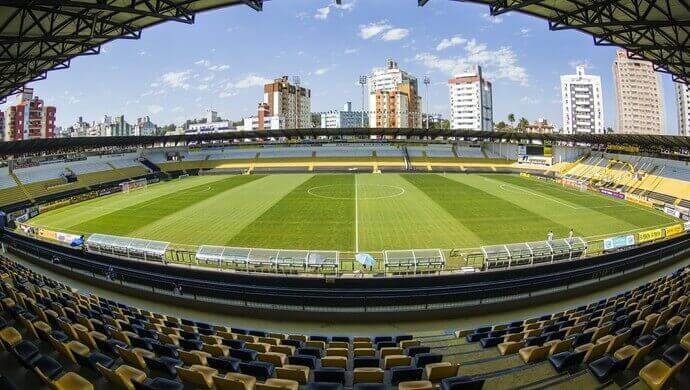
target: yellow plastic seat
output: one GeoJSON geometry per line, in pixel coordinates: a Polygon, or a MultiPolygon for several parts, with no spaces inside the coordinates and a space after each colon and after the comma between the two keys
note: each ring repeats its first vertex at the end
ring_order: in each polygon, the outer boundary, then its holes
{"type": "Polygon", "coordinates": [[[144,349],[140,348],[125,349],[120,346],[116,346],[116,350],[119,356],[127,363],[144,370],[147,368],[144,358],[155,358],[155,353],[144,349]]]}
{"type": "Polygon", "coordinates": [[[276,352],[267,352],[263,353],[258,353],[258,360],[271,363],[276,367],[281,367],[285,364],[287,360],[287,356],[284,354],[276,352]]]}
{"type": "Polygon", "coordinates": [[[348,342],[340,341],[331,341],[328,345],[328,349],[335,348],[342,348],[347,349],[349,348],[349,344],[348,342]]]}
{"type": "Polygon", "coordinates": [[[290,356],[294,355],[295,350],[295,346],[285,345],[271,345],[269,348],[269,352],[273,352],[285,354],[286,356],[290,356]]]}
{"type": "Polygon", "coordinates": [[[551,356],[571,349],[573,343],[573,339],[567,339],[565,340],[553,340],[549,342],[544,343],[545,347],[547,345],[550,347],[548,355],[551,356]]]}
{"type": "Polygon", "coordinates": [[[411,365],[412,359],[411,357],[404,355],[389,355],[384,358],[384,369],[389,369],[393,367],[402,366],[407,366],[411,365]]]}
{"type": "Polygon", "coordinates": [[[327,356],[322,358],[320,362],[322,367],[339,367],[347,369],[348,360],[347,357],[339,356],[327,356]]]}
{"type": "Polygon", "coordinates": [[[268,344],[260,343],[249,342],[245,343],[245,348],[254,350],[260,353],[264,353],[269,351],[270,345],[268,344]]]}
{"type": "Polygon", "coordinates": [[[5,346],[13,346],[17,344],[22,341],[22,337],[15,327],[6,327],[0,331],[0,338],[5,346]]]}
{"type": "Polygon", "coordinates": [[[93,390],[94,388],[93,384],[86,379],[76,373],[72,372],[68,372],[63,375],[57,379],[50,382],[49,385],[53,390],[93,390]]]}
{"type": "Polygon", "coordinates": [[[434,388],[432,382],[425,380],[418,381],[411,381],[403,382],[399,383],[398,388],[400,390],[433,390],[434,388]]]}
{"type": "Polygon", "coordinates": [[[355,348],[353,352],[354,356],[357,357],[373,357],[376,355],[376,351],[372,348],[355,348]]]}
{"type": "Polygon", "coordinates": [[[346,348],[340,348],[330,347],[326,349],[326,356],[339,356],[346,357],[346,359],[349,355],[349,350],[346,348]]]}
{"type": "Polygon", "coordinates": [[[458,375],[458,371],[459,365],[454,363],[446,362],[440,362],[436,363],[431,363],[426,365],[425,368],[426,375],[428,380],[435,382],[446,378],[453,377],[458,375]]]}
{"type": "Polygon", "coordinates": [[[263,383],[256,383],[254,388],[257,390],[299,390],[299,382],[287,379],[269,378],[263,383]]]}
{"type": "Polygon", "coordinates": [[[510,341],[508,342],[500,343],[497,347],[501,355],[508,355],[516,353],[525,346],[525,341],[510,341]]]}
{"type": "Polygon", "coordinates": [[[204,343],[202,347],[202,352],[206,352],[215,357],[226,357],[228,356],[230,347],[224,345],[214,344],[208,344],[204,343]]]}
{"type": "Polygon", "coordinates": [[[551,347],[549,346],[529,346],[519,350],[519,353],[522,359],[525,363],[533,363],[540,362],[545,360],[551,347]]]}
{"type": "Polygon", "coordinates": [[[289,379],[294,380],[303,385],[307,384],[309,376],[310,371],[309,367],[305,366],[297,365],[290,365],[288,364],[281,367],[276,367],[276,377],[282,379],[289,379]]]}
{"type": "Polygon", "coordinates": [[[318,340],[310,340],[304,343],[305,347],[321,349],[322,350],[326,348],[326,344],[324,341],[318,340]]]}
{"type": "Polygon", "coordinates": [[[209,353],[201,351],[188,351],[178,350],[179,358],[186,364],[191,366],[194,365],[207,365],[207,358],[212,356],[209,353]]]}
{"type": "Polygon", "coordinates": [[[384,370],[380,368],[376,367],[358,367],[354,369],[353,378],[353,383],[383,383],[384,377],[384,370]]]}
{"type": "Polygon", "coordinates": [[[403,349],[399,347],[385,347],[380,349],[380,358],[383,359],[390,355],[403,355],[404,353],[403,349]]]}
{"type": "Polygon", "coordinates": [[[686,353],[685,357],[675,365],[670,367],[664,362],[658,359],[651,362],[642,368],[639,373],[639,377],[643,381],[653,390],[661,390],[666,384],[686,363],[690,355],[686,353]]]}
{"type": "Polygon", "coordinates": [[[224,377],[216,376],[213,377],[213,381],[217,390],[253,390],[256,384],[256,378],[252,376],[244,374],[238,373],[227,373],[224,377]]]}
{"type": "Polygon", "coordinates": [[[134,390],[134,385],[132,381],[142,382],[147,378],[146,374],[142,371],[133,367],[125,365],[121,365],[114,370],[105,367],[98,362],[96,365],[99,372],[110,382],[129,390],[134,390]]]}
{"type": "Polygon", "coordinates": [[[218,370],[207,366],[199,365],[193,365],[189,368],[181,367],[177,367],[177,372],[178,376],[183,383],[187,385],[188,384],[194,386],[210,389],[214,387],[214,376],[218,376],[218,370]]]}

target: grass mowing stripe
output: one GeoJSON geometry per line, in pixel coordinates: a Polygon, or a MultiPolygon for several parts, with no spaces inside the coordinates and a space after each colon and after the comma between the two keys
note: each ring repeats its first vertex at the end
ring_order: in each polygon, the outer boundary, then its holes
{"type": "Polygon", "coordinates": [[[427,194],[428,197],[445,209],[462,224],[471,230],[487,244],[500,244],[529,241],[533,241],[537,237],[545,237],[549,229],[555,232],[567,232],[568,228],[516,205],[502,198],[493,195],[479,189],[439,175],[406,174],[401,176],[427,194]]]}
{"type": "Polygon", "coordinates": [[[194,204],[236,187],[263,177],[253,175],[251,176],[235,176],[218,181],[189,188],[148,200],[84,222],[72,227],[72,229],[89,233],[104,233],[118,235],[126,235],[164,217],[178,212],[194,204]]]}
{"type": "Polygon", "coordinates": [[[625,201],[612,198],[597,194],[564,188],[539,182],[535,179],[529,179],[517,176],[501,175],[486,176],[506,183],[540,193],[553,197],[562,199],[570,203],[575,204],[582,208],[594,209],[598,212],[631,224],[638,227],[656,226],[674,222],[672,218],[664,214],[642,206],[636,206],[625,201]]]}
{"type": "Polygon", "coordinates": [[[294,189],[258,218],[227,242],[227,245],[245,247],[264,247],[282,249],[310,249],[351,251],[354,246],[355,233],[354,228],[354,176],[348,175],[316,175],[294,189]]]}

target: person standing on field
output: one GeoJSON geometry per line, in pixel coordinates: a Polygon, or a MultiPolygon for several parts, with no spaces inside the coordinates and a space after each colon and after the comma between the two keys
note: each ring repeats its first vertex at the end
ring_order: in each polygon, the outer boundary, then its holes
{"type": "Polygon", "coordinates": [[[547,235],[547,241],[552,241],[554,237],[554,235],[552,231],[548,231],[550,232],[547,235]]]}

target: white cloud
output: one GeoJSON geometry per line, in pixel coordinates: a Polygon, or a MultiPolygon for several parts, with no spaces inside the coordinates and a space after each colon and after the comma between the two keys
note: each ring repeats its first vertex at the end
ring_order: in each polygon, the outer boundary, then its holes
{"type": "Polygon", "coordinates": [[[358,35],[363,39],[369,39],[378,35],[387,30],[391,29],[392,27],[387,21],[383,20],[377,22],[373,22],[366,25],[359,25],[359,31],[358,35]]]}
{"type": "Polygon", "coordinates": [[[404,28],[394,28],[385,32],[382,36],[382,40],[387,41],[393,41],[400,40],[408,36],[409,34],[409,30],[404,28]]]}
{"type": "Polygon", "coordinates": [[[161,82],[165,85],[169,86],[173,88],[189,89],[190,85],[189,85],[188,81],[191,76],[191,72],[189,69],[184,71],[174,72],[170,72],[166,73],[161,76],[161,82]]]}
{"type": "Polygon", "coordinates": [[[490,23],[494,24],[498,24],[502,23],[503,20],[502,17],[498,16],[493,16],[487,13],[484,13],[481,17],[490,23]]]}
{"type": "Polygon", "coordinates": [[[436,51],[441,51],[451,47],[460,45],[464,45],[467,41],[466,39],[459,36],[453,36],[455,37],[447,38],[443,39],[436,47],[436,51]]]}
{"type": "Polygon", "coordinates": [[[197,86],[197,89],[200,91],[204,91],[209,89],[209,85],[207,84],[201,84],[197,86]]]}
{"type": "Polygon", "coordinates": [[[197,65],[207,67],[211,65],[210,61],[205,59],[201,59],[201,60],[195,62],[194,64],[197,65]]]}
{"type": "Polygon", "coordinates": [[[519,36],[524,37],[529,37],[530,35],[531,30],[528,28],[521,28],[519,32],[519,36]]]}
{"type": "Polygon", "coordinates": [[[345,54],[349,55],[350,54],[354,54],[358,52],[359,50],[360,49],[353,48],[349,48],[345,50],[344,53],[345,54]]]}
{"type": "Polygon", "coordinates": [[[572,60],[568,63],[571,68],[575,68],[578,66],[583,65],[588,70],[594,69],[595,67],[590,61],[589,59],[575,59],[577,60],[572,60]]]}
{"type": "Polygon", "coordinates": [[[147,52],[142,50],[137,53],[141,56],[146,56],[147,52]]]}
{"type": "Polygon", "coordinates": [[[173,113],[181,112],[183,111],[183,107],[179,106],[177,106],[175,107],[171,110],[173,113]]]}
{"type": "Polygon", "coordinates": [[[237,90],[255,87],[262,86],[267,83],[271,82],[271,80],[267,78],[253,74],[249,74],[243,78],[233,82],[227,82],[222,86],[221,90],[218,95],[220,98],[224,98],[233,96],[237,95],[237,90]]]}
{"type": "Polygon", "coordinates": [[[222,65],[215,65],[208,67],[209,70],[214,71],[222,71],[226,70],[230,68],[230,66],[226,64],[222,65]]]}
{"type": "Polygon", "coordinates": [[[160,113],[164,109],[162,106],[154,104],[155,105],[150,105],[147,107],[148,113],[155,115],[156,114],[160,113]]]}
{"type": "Polygon", "coordinates": [[[527,105],[535,105],[540,103],[541,101],[540,99],[533,97],[529,96],[525,96],[521,98],[520,102],[527,105]]]}
{"type": "Polygon", "coordinates": [[[329,71],[329,68],[320,68],[315,71],[314,72],[315,75],[319,76],[323,75],[329,71]]]}
{"type": "Polygon", "coordinates": [[[330,12],[330,7],[328,6],[326,7],[325,7],[317,9],[316,13],[314,16],[315,19],[320,20],[325,20],[327,19],[330,12]]]}
{"type": "Polygon", "coordinates": [[[466,42],[463,47],[463,52],[461,56],[454,57],[442,58],[434,54],[428,53],[420,53],[415,56],[415,60],[430,69],[438,70],[451,76],[468,71],[473,65],[481,65],[486,74],[487,78],[494,80],[508,80],[516,82],[522,85],[528,85],[528,77],[525,68],[518,64],[518,60],[516,55],[510,47],[502,47],[496,50],[490,50],[484,43],[478,43],[474,38],[466,42]]]}
{"type": "Polygon", "coordinates": [[[307,12],[303,11],[301,11],[295,15],[296,18],[302,20],[307,18],[308,16],[307,12]]]}

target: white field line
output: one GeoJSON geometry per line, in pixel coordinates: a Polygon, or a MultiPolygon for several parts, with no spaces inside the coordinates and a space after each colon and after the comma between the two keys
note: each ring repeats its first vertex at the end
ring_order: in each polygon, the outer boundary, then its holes
{"type": "Polygon", "coordinates": [[[506,186],[516,190],[525,192],[535,196],[543,198],[560,204],[569,207],[573,209],[580,209],[580,208],[567,203],[562,202],[554,198],[541,194],[533,192],[529,190],[508,184],[501,184],[500,183],[499,188],[506,190],[506,186]]]}
{"type": "Polygon", "coordinates": [[[355,184],[355,252],[356,254],[359,250],[359,236],[358,215],[358,191],[357,174],[355,174],[355,180],[354,178],[355,184]]]}

